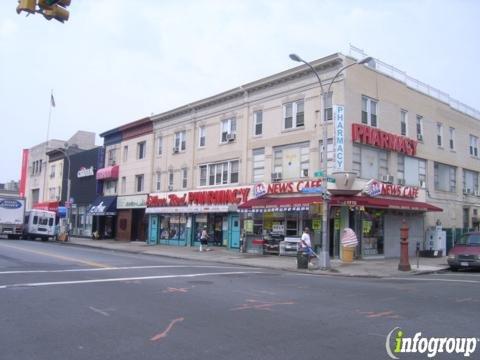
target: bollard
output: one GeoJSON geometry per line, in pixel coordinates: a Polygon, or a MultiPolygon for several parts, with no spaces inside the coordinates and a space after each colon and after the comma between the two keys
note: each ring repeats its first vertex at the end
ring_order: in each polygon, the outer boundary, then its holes
{"type": "Polygon", "coordinates": [[[400,243],[401,247],[400,252],[400,261],[398,266],[398,270],[401,271],[410,271],[411,267],[409,262],[408,249],[408,236],[409,228],[405,221],[406,220],[402,220],[402,225],[400,229],[400,237],[401,239],[400,243]]]}

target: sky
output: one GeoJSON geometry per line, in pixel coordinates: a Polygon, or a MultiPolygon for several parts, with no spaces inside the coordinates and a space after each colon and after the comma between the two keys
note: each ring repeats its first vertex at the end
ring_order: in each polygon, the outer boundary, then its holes
{"type": "MultiPolygon", "coordinates": [[[[396,67],[411,76],[445,92],[464,103],[480,111],[480,45],[480,1],[472,0],[403,0],[363,1],[311,0],[72,0],[69,20],[63,24],[55,20],[48,21],[39,14],[27,16],[15,12],[17,0],[1,0],[0,8],[0,183],[20,179],[21,151],[46,141],[50,107],[50,94],[53,89],[56,106],[51,111],[49,138],[67,140],[78,130],[92,131],[98,134],[144,117],[173,109],[296,66],[287,56],[293,52],[310,61],[338,52],[349,55],[349,43],[373,57],[396,67]]],[[[97,145],[103,144],[97,134],[97,145]]]]}

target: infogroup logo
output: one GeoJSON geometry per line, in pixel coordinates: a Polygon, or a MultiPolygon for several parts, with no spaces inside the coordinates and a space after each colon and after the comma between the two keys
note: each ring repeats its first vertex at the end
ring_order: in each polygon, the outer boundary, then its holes
{"type": "Polygon", "coordinates": [[[396,327],[388,333],[385,344],[387,353],[391,359],[400,359],[398,356],[402,353],[413,353],[426,354],[428,358],[434,358],[438,353],[443,353],[463,355],[464,357],[468,357],[475,352],[478,343],[480,339],[472,337],[473,338],[433,337],[422,337],[422,333],[418,332],[412,337],[406,337],[404,332],[400,327],[396,327]]]}

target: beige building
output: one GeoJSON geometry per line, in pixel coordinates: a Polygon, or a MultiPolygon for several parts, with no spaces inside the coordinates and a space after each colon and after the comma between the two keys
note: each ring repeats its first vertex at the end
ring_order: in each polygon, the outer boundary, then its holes
{"type": "Polygon", "coordinates": [[[44,207],[49,207],[48,203],[52,203],[51,209],[58,206],[59,201],[66,199],[61,199],[64,163],[64,157],[49,161],[48,153],[55,149],[65,149],[66,147],[72,147],[86,150],[95,147],[95,133],[84,131],[78,131],[68,140],[61,140],[53,139],[35,146],[29,149],[29,154],[25,196],[27,203],[26,207],[28,211],[36,205],[40,204],[44,207]]]}

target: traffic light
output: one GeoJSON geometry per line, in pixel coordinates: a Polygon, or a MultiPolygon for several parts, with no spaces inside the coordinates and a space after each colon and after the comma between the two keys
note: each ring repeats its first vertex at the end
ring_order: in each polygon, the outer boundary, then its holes
{"type": "Polygon", "coordinates": [[[65,9],[71,4],[71,0],[38,0],[38,6],[40,7],[41,11],[40,11],[47,20],[55,19],[61,22],[67,21],[69,17],[69,12],[65,9]]]}
{"type": "Polygon", "coordinates": [[[36,4],[36,0],[19,0],[18,3],[18,5],[16,9],[17,14],[19,14],[23,11],[25,11],[29,13],[35,13],[36,4]]]}

